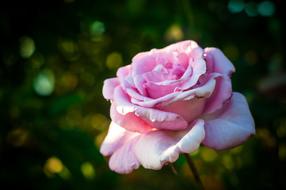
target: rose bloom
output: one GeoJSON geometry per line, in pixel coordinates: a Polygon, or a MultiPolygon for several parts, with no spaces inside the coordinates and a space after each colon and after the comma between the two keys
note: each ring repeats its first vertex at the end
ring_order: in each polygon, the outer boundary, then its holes
{"type": "Polygon", "coordinates": [[[208,48],[202,49],[195,41],[183,41],[160,49],[154,49],[150,51],[137,54],[132,60],[131,64],[118,69],[117,77],[104,80],[103,93],[104,98],[111,101],[110,115],[112,120],[108,133],[101,146],[100,152],[106,156],[110,156],[109,167],[114,171],[120,173],[129,173],[141,165],[145,168],[157,170],[169,163],[175,162],[178,158],[180,153],[190,153],[196,151],[201,144],[217,150],[227,149],[243,143],[250,135],[255,134],[254,122],[245,98],[241,93],[232,92],[231,75],[235,70],[234,66],[218,48],[208,48]]]}

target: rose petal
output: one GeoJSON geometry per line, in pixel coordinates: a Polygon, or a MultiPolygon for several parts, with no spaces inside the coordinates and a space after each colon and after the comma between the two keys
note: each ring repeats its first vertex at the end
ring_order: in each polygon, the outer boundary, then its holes
{"type": "Polygon", "coordinates": [[[179,85],[175,84],[163,85],[159,85],[155,83],[149,82],[148,81],[145,85],[149,96],[150,97],[153,99],[159,98],[169,94],[175,91],[173,90],[179,85]]]}
{"type": "Polygon", "coordinates": [[[210,115],[205,117],[205,126],[206,136],[203,142],[203,144],[209,147],[217,149],[225,149],[233,147],[238,145],[245,141],[250,135],[255,134],[254,121],[252,117],[246,100],[242,94],[238,93],[234,93],[229,103],[225,107],[222,111],[222,113],[218,113],[210,115]]]}
{"type": "Polygon", "coordinates": [[[123,128],[117,125],[116,123],[112,122],[111,121],[107,135],[104,140],[102,144],[101,143],[100,151],[104,156],[108,156],[112,154],[123,144],[124,144],[126,136],[128,135],[128,132],[123,128]]]}
{"type": "MultiPolygon", "coordinates": [[[[190,60],[190,63],[189,63],[192,67],[193,74],[190,76],[188,80],[184,83],[183,84],[180,88],[184,90],[188,89],[194,86],[198,81],[201,75],[205,74],[206,70],[206,64],[204,60],[204,59],[200,58],[202,59],[190,60]]],[[[184,77],[183,75],[182,79],[184,77]]]]}
{"type": "Polygon", "coordinates": [[[232,86],[231,81],[229,77],[225,75],[221,75],[221,76],[216,77],[216,86],[214,91],[210,98],[207,101],[207,105],[206,105],[204,113],[206,113],[204,114],[216,112],[214,111],[221,109],[227,100],[231,97],[232,93],[232,86]]]}
{"type": "Polygon", "coordinates": [[[174,130],[185,129],[188,125],[186,121],[180,116],[174,113],[167,112],[161,111],[157,109],[147,108],[139,106],[133,104],[129,101],[129,97],[124,93],[120,87],[115,88],[114,98],[114,102],[117,104],[116,109],[120,114],[125,115],[129,113],[133,113],[137,116],[144,120],[146,122],[151,126],[160,129],[165,129],[174,130]]]}
{"type": "Polygon", "coordinates": [[[206,99],[204,98],[193,98],[193,99],[185,101],[181,101],[173,102],[173,103],[161,106],[160,105],[156,106],[161,110],[175,113],[183,117],[186,121],[190,122],[199,117],[203,112],[205,105],[206,99]]]}
{"type": "Polygon", "coordinates": [[[131,75],[131,66],[129,65],[125,65],[127,66],[120,67],[117,71],[117,77],[120,82],[121,86],[125,89],[127,88],[131,88],[134,87],[134,83],[131,75]]]}
{"type": "Polygon", "coordinates": [[[109,78],[111,79],[107,79],[104,81],[103,90],[102,92],[105,99],[110,100],[114,99],[113,98],[113,95],[115,87],[117,87],[119,84],[119,80],[116,78],[109,78]]]}
{"type": "Polygon", "coordinates": [[[135,169],[139,168],[140,164],[134,153],[133,146],[135,142],[136,144],[137,138],[131,138],[129,141],[122,145],[119,149],[114,152],[110,158],[109,163],[109,165],[110,169],[118,173],[125,174],[127,174],[131,172],[135,169]]]}
{"type": "Polygon", "coordinates": [[[190,53],[191,50],[197,47],[199,47],[197,43],[195,41],[187,40],[186,41],[182,41],[177,43],[172,44],[162,49],[164,51],[171,52],[178,51],[176,52],[181,52],[190,53]]]}
{"type": "Polygon", "coordinates": [[[194,151],[197,149],[204,138],[204,129],[203,124],[204,124],[203,120],[198,120],[191,129],[179,132],[155,131],[150,132],[146,134],[142,134],[137,142],[134,147],[135,154],[139,161],[145,168],[157,170],[162,168],[166,163],[170,163],[175,162],[178,158],[180,153],[189,153],[194,151]]]}
{"type": "Polygon", "coordinates": [[[142,74],[150,71],[155,67],[156,63],[155,59],[152,55],[151,57],[151,52],[142,52],[144,53],[140,53],[133,57],[132,62],[132,75],[134,82],[136,88],[140,93],[141,94],[145,96],[147,95],[146,91],[144,87],[144,81],[145,81],[142,75],[142,74]]]}
{"type": "Polygon", "coordinates": [[[130,131],[137,132],[145,133],[146,132],[152,130],[152,127],[145,122],[140,118],[133,113],[128,113],[125,115],[123,115],[117,112],[115,103],[113,102],[111,106],[110,113],[111,118],[113,122],[126,129],[130,131]]]}
{"type": "Polygon", "coordinates": [[[205,56],[209,70],[210,69],[212,70],[209,72],[217,72],[222,74],[231,75],[234,71],[235,73],[235,69],[233,65],[230,61],[223,53],[220,49],[216,48],[205,48],[205,56]]]}
{"type": "Polygon", "coordinates": [[[129,173],[133,170],[138,168],[139,167],[139,163],[135,155],[133,150],[133,146],[136,142],[137,138],[138,140],[139,133],[130,132],[121,127],[115,123],[111,122],[108,133],[103,142],[100,149],[101,154],[105,155],[106,156],[111,156],[109,161],[109,165],[110,169],[118,173],[129,173]]]}
{"type": "Polygon", "coordinates": [[[105,155],[111,155],[109,162],[109,165],[112,170],[121,173],[129,173],[138,168],[141,163],[145,168],[156,169],[162,168],[165,164],[175,162],[178,158],[180,153],[191,153],[197,149],[204,138],[205,134],[204,129],[204,120],[199,120],[189,129],[177,132],[163,131],[151,131],[145,134],[136,133],[128,131],[116,124],[112,122],[110,126],[109,131],[101,147],[101,153],[105,155]]]}
{"type": "Polygon", "coordinates": [[[211,78],[202,86],[186,91],[181,92],[175,92],[159,98],[155,99],[148,99],[143,101],[133,100],[132,99],[133,103],[143,107],[153,107],[158,104],[162,104],[166,105],[179,101],[190,100],[196,97],[201,98],[208,97],[212,94],[215,87],[216,82],[215,79],[211,78]]]}

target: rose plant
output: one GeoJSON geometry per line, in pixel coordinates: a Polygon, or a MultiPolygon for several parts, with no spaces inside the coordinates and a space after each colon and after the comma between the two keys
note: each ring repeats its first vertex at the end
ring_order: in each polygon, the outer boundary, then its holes
{"type": "Polygon", "coordinates": [[[169,163],[175,162],[178,158],[180,153],[190,153],[198,149],[201,144],[217,150],[227,149],[241,144],[250,136],[255,133],[254,122],[245,97],[240,93],[232,92],[231,75],[235,70],[234,66],[226,56],[217,48],[208,48],[202,49],[195,41],[182,41],[163,48],[137,54],[132,60],[131,64],[118,69],[116,77],[105,80],[103,88],[103,97],[111,102],[110,116],[112,121],[109,128],[108,133],[103,142],[100,150],[103,155],[110,156],[109,167],[114,171],[120,173],[129,173],[141,165],[145,168],[157,170],[169,163]]]}

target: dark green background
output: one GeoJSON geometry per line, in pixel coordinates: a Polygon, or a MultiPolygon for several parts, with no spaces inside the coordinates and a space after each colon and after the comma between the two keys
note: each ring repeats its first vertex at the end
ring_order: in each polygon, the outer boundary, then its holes
{"type": "Polygon", "coordinates": [[[131,58],[138,52],[163,47],[171,43],[185,39],[195,39],[202,47],[215,46],[223,50],[236,67],[236,72],[233,76],[233,89],[244,94],[247,98],[256,123],[257,134],[240,147],[226,151],[214,151],[203,147],[192,156],[207,189],[279,189],[286,188],[285,176],[286,166],[286,100],[285,45],[285,26],[282,18],[285,17],[285,7],[282,0],[268,1],[266,8],[261,5],[265,1],[248,1],[234,0],[228,1],[202,0],[154,1],[140,0],[110,1],[81,0],[35,1],[1,1],[0,6],[0,161],[0,189],[159,189],[195,189],[194,180],[183,157],[174,164],[180,174],[176,177],[168,166],[160,171],[152,171],[141,168],[129,175],[118,175],[109,170],[107,161],[99,152],[99,145],[107,131],[109,122],[109,103],[103,99],[101,92],[104,79],[114,76],[118,67],[130,63],[131,58]],[[269,10],[271,14],[262,15],[269,10]]]}

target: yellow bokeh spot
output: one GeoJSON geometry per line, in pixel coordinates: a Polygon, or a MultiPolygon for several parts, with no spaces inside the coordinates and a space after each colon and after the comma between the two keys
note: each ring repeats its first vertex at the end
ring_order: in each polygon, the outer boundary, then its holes
{"type": "Polygon", "coordinates": [[[64,168],[64,166],[60,159],[56,157],[50,157],[46,162],[44,166],[44,170],[50,174],[53,174],[62,172],[64,168]]]}
{"type": "Polygon", "coordinates": [[[107,134],[107,130],[106,132],[103,132],[96,136],[96,138],[94,140],[95,145],[98,147],[100,147],[100,146],[105,138],[107,134]]]}
{"type": "Polygon", "coordinates": [[[19,128],[12,130],[9,134],[8,132],[7,141],[15,146],[21,146],[25,144],[25,143],[28,139],[29,135],[28,131],[25,131],[27,130],[20,128],[19,128]]]}
{"type": "Polygon", "coordinates": [[[182,40],[184,36],[184,34],[181,28],[178,24],[174,24],[170,26],[166,32],[166,39],[170,41],[175,41],[182,40]]]}
{"type": "Polygon", "coordinates": [[[100,130],[106,130],[107,126],[108,128],[109,121],[104,115],[100,114],[96,114],[92,115],[90,119],[90,123],[92,127],[100,130]]]}
{"type": "Polygon", "coordinates": [[[69,40],[61,40],[59,43],[59,47],[63,52],[68,54],[72,54],[76,52],[78,48],[77,46],[73,41],[69,40]]]}
{"type": "Polygon", "coordinates": [[[35,44],[32,38],[28,37],[22,37],[20,40],[20,55],[24,58],[28,58],[32,56],[35,50],[35,44]]]}
{"type": "Polygon", "coordinates": [[[234,163],[231,157],[232,156],[226,155],[224,155],[222,160],[223,164],[225,167],[226,168],[230,170],[234,168],[234,163]]]}
{"type": "Polygon", "coordinates": [[[59,81],[59,85],[62,91],[63,90],[70,90],[74,89],[77,85],[78,83],[78,79],[77,75],[76,75],[72,73],[67,72],[65,73],[64,73],[61,77],[59,81]]]}
{"type": "Polygon", "coordinates": [[[279,150],[278,155],[279,153],[279,158],[281,161],[286,160],[286,144],[282,144],[280,145],[279,146],[279,150]]]}
{"type": "Polygon", "coordinates": [[[111,53],[107,56],[106,63],[107,67],[110,69],[116,69],[121,66],[123,62],[121,54],[117,52],[113,52],[111,53]]]}
{"type": "Polygon", "coordinates": [[[84,162],[81,166],[81,171],[84,177],[88,179],[90,179],[94,178],[95,174],[94,168],[92,164],[89,162],[84,162]]]}
{"type": "Polygon", "coordinates": [[[216,151],[213,150],[208,148],[202,148],[201,155],[204,161],[205,160],[207,162],[211,162],[215,160],[217,158],[217,154],[216,151]]]}
{"type": "Polygon", "coordinates": [[[282,121],[280,125],[277,127],[277,132],[276,130],[277,136],[281,138],[286,137],[286,121],[282,121]]]}

